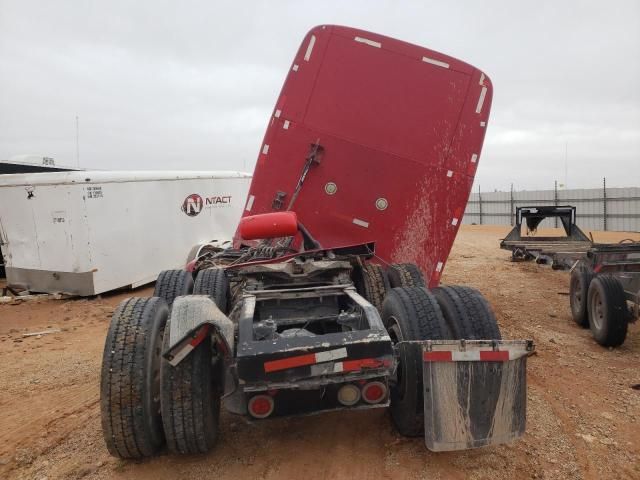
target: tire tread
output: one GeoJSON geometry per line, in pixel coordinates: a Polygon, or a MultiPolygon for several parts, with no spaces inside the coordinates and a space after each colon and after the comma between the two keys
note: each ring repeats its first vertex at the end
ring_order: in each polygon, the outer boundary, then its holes
{"type": "Polygon", "coordinates": [[[144,416],[143,397],[150,392],[145,392],[145,368],[148,345],[147,340],[153,326],[149,321],[157,308],[162,308],[164,302],[157,298],[129,298],[122,302],[114,312],[105,343],[101,373],[101,397],[100,401],[103,432],[108,451],[113,455],[122,458],[140,458],[155,454],[162,444],[162,439],[153,438],[145,425],[144,416]]]}

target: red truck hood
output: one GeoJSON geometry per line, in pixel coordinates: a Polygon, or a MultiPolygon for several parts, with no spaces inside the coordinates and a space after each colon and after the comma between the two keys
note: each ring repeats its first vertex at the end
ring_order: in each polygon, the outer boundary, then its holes
{"type": "Polygon", "coordinates": [[[250,215],[287,209],[291,199],[299,219],[324,247],[376,241],[376,255],[386,262],[414,262],[420,266],[432,287],[437,285],[462,218],[478,164],[491,106],[492,86],[488,77],[475,67],[437,52],[376,34],[347,27],[325,25],[313,28],[305,37],[294,59],[270,120],[258,158],[244,213],[250,215]],[[312,163],[297,196],[296,192],[312,143],[321,145],[320,163],[312,163]]]}

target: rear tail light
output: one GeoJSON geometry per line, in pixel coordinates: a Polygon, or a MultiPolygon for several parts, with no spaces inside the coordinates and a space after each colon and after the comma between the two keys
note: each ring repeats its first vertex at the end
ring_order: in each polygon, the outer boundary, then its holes
{"type": "Polygon", "coordinates": [[[361,398],[361,394],[360,389],[356,386],[352,384],[344,384],[338,391],[337,397],[339,402],[340,403],[345,406],[352,406],[356,404],[361,398]]]}
{"type": "Polygon", "coordinates": [[[385,399],[387,394],[387,386],[383,383],[378,381],[374,381],[366,384],[362,389],[362,397],[364,401],[370,404],[375,404],[379,403],[385,399]]]}
{"type": "Polygon", "coordinates": [[[266,418],[272,414],[274,410],[274,401],[272,397],[268,395],[258,395],[253,397],[249,401],[248,406],[248,410],[250,415],[255,418],[260,419],[266,418]]]}

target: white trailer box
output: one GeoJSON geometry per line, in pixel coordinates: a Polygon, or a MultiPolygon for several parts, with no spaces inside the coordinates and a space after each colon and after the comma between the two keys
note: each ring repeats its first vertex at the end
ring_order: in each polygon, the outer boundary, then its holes
{"type": "Polygon", "coordinates": [[[5,259],[7,284],[35,292],[59,292],[87,296],[123,287],[134,287],[154,281],[161,270],[184,267],[190,250],[196,245],[212,241],[223,242],[231,240],[245,204],[251,176],[241,172],[181,172],[85,171],[81,172],[35,173],[0,176],[0,245],[5,259]]]}

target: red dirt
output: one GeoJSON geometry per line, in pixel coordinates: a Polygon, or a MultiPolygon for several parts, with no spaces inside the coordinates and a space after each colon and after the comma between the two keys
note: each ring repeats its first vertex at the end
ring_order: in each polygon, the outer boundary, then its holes
{"type": "MultiPolygon", "coordinates": [[[[104,339],[110,315],[116,305],[132,292],[114,294],[90,300],[24,302],[19,305],[0,305],[0,477],[26,479],[131,478],[159,480],[181,478],[232,478],[236,479],[317,478],[347,479],[360,478],[462,479],[563,478],[588,479],[613,478],[640,479],[640,392],[630,387],[640,383],[640,324],[632,324],[625,344],[616,349],[605,349],[594,343],[589,331],[580,328],[571,321],[568,306],[568,273],[529,263],[510,263],[508,252],[499,250],[498,239],[506,234],[508,228],[464,225],[456,241],[442,282],[467,284],[480,288],[494,307],[504,338],[533,338],[538,352],[528,362],[528,430],[523,439],[512,444],[470,451],[435,454],[427,451],[422,440],[402,438],[394,431],[386,410],[333,413],[308,417],[278,419],[250,424],[229,414],[222,414],[221,442],[209,455],[180,457],[165,454],[142,462],[121,461],[108,455],[102,439],[99,408],[99,373],[104,339]],[[42,330],[59,327],[62,332],[22,339],[22,333],[42,330]]],[[[613,241],[639,234],[595,234],[597,241],[613,241]]],[[[134,295],[150,295],[151,288],[138,289],[134,295]]]]}

